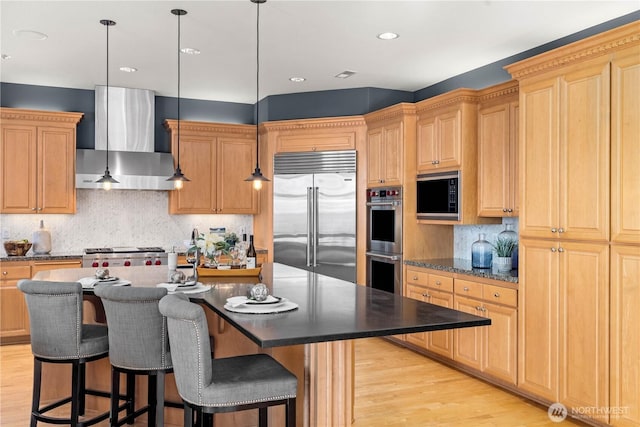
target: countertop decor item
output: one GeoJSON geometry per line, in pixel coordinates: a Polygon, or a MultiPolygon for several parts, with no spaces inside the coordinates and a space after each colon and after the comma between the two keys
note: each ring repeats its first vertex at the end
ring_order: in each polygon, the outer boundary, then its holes
{"type": "Polygon", "coordinates": [[[24,256],[29,250],[32,246],[32,243],[27,240],[22,240],[20,241],[8,241],[4,242],[4,247],[6,252],[8,256],[24,256]]]}
{"type": "Polygon", "coordinates": [[[512,263],[511,256],[513,252],[517,245],[517,241],[509,237],[505,237],[501,235],[499,235],[496,242],[494,246],[493,246],[496,252],[496,264],[499,272],[509,272],[512,268],[512,263]]]}
{"type": "Polygon", "coordinates": [[[32,238],[33,244],[33,252],[36,254],[49,254],[51,251],[51,234],[44,226],[43,220],[40,220],[40,226],[38,230],[34,231],[32,238]]]}
{"type": "Polygon", "coordinates": [[[472,268],[491,268],[492,262],[492,252],[493,248],[489,242],[485,240],[485,233],[479,233],[479,239],[472,244],[472,268]]]}

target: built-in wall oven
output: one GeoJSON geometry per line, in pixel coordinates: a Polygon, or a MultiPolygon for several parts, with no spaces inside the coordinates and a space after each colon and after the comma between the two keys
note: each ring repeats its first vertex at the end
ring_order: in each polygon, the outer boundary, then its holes
{"type": "Polygon", "coordinates": [[[367,189],[367,249],[366,253],[367,273],[366,284],[373,288],[400,294],[402,293],[402,187],[391,187],[385,188],[367,189]]]}

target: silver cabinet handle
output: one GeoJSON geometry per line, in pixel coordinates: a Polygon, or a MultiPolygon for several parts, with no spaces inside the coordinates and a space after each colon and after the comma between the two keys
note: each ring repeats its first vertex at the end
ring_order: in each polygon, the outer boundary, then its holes
{"type": "Polygon", "coordinates": [[[560,247],[559,249],[558,247],[558,252],[562,252],[560,253],[564,252],[564,248],[560,247]]]}
{"type": "Polygon", "coordinates": [[[564,233],[564,229],[563,228],[559,228],[558,231],[558,233],[564,233]]]}
{"type": "Polygon", "coordinates": [[[436,285],[441,286],[442,282],[441,284],[441,281],[437,280],[435,283],[436,285]]]}
{"type": "Polygon", "coordinates": [[[509,213],[512,213],[513,211],[512,207],[511,209],[510,207],[508,210],[509,213]]]}
{"type": "Polygon", "coordinates": [[[312,235],[313,213],[313,197],[312,195],[313,191],[312,187],[307,187],[307,238],[306,259],[306,263],[307,267],[311,267],[311,249],[312,235]]]}
{"type": "Polygon", "coordinates": [[[7,271],[3,271],[2,274],[2,275],[6,275],[9,273],[7,271]]]}
{"type": "Polygon", "coordinates": [[[554,247],[552,247],[551,250],[551,252],[556,252],[556,248],[554,247]]]}
{"type": "Polygon", "coordinates": [[[465,291],[469,291],[469,288],[465,286],[463,289],[465,291]]]}
{"type": "Polygon", "coordinates": [[[477,311],[482,311],[482,307],[481,306],[477,306],[475,307],[477,311]]]}
{"type": "Polygon", "coordinates": [[[418,276],[413,276],[413,280],[417,280],[418,278],[418,276]]]}
{"type": "Polygon", "coordinates": [[[497,292],[493,294],[495,295],[494,296],[495,298],[499,298],[500,296],[501,295],[497,292]]]}
{"type": "Polygon", "coordinates": [[[35,208],[31,208],[32,211],[36,211],[38,209],[34,207],[35,208]]]}
{"type": "Polygon", "coordinates": [[[551,228],[551,232],[554,233],[558,232],[557,231],[557,229],[555,228],[551,228]]]}
{"type": "Polygon", "coordinates": [[[431,295],[427,293],[423,293],[422,296],[426,298],[431,298],[431,295]]]}
{"type": "Polygon", "coordinates": [[[504,212],[508,212],[508,209],[507,208],[503,208],[502,211],[504,212]]]}
{"type": "Polygon", "coordinates": [[[393,261],[397,261],[401,258],[399,256],[395,255],[388,255],[371,252],[366,252],[365,255],[370,256],[375,258],[377,257],[378,258],[387,259],[393,261]]]}

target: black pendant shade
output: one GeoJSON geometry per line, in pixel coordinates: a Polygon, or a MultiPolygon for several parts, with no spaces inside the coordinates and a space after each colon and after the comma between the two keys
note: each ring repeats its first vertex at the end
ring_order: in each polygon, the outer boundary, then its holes
{"type": "Polygon", "coordinates": [[[259,56],[259,5],[266,2],[266,0],[249,0],[256,5],[257,12],[256,17],[256,166],[254,172],[244,181],[252,181],[254,189],[261,190],[263,182],[269,182],[270,180],[262,175],[259,165],[259,87],[259,63],[260,65],[259,56]]]}

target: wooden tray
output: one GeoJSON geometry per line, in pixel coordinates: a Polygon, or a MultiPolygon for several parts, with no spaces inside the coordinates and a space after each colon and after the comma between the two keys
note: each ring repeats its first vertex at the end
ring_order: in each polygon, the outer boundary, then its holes
{"type": "Polygon", "coordinates": [[[199,276],[204,277],[210,277],[214,276],[218,277],[231,276],[259,276],[261,269],[261,267],[246,269],[248,268],[238,269],[231,269],[221,270],[214,268],[198,267],[198,272],[199,276]]]}

